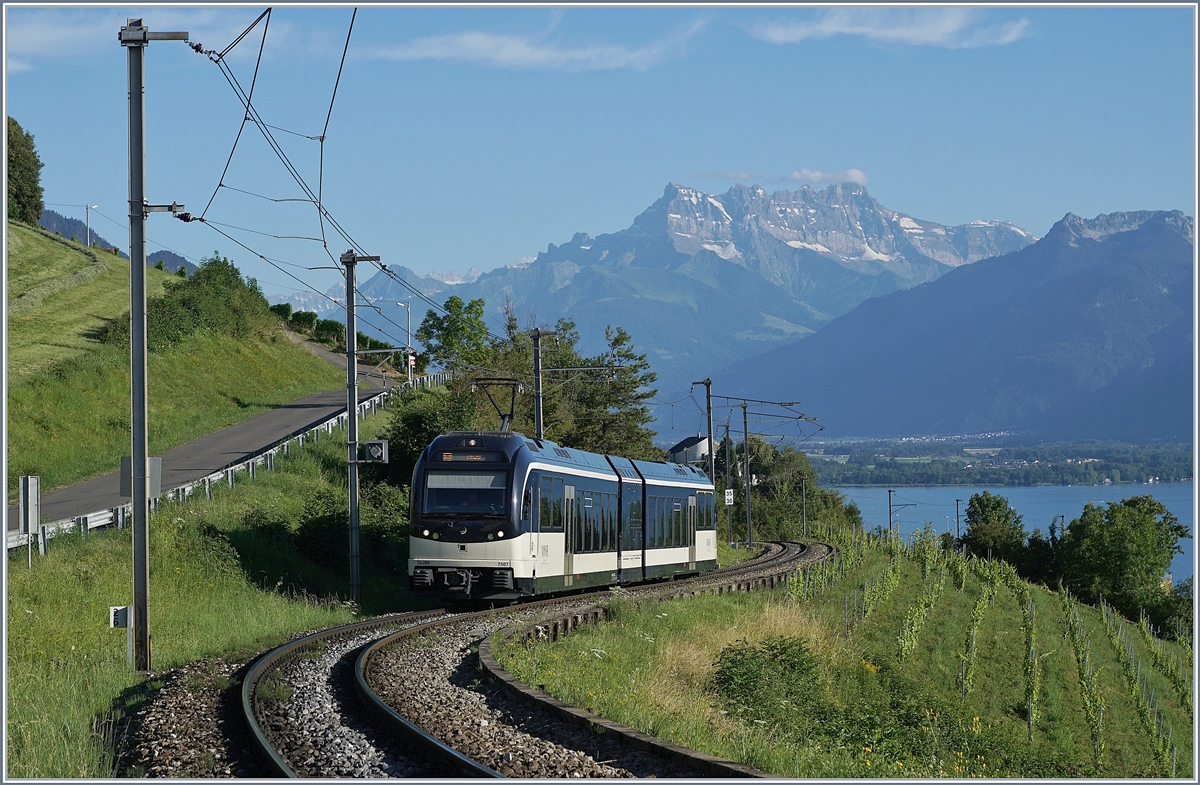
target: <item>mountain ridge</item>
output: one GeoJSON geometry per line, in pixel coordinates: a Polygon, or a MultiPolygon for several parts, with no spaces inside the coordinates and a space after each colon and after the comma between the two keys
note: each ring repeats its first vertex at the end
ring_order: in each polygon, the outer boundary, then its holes
{"type": "MultiPolygon", "coordinates": [[[[647,352],[664,390],[682,389],[717,357],[733,358],[759,353],[815,331],[867,298],[923,283],[991,255],[1026,247],[1036,237],[1005,221],[978,221],[953,228],[882,207],[861,185],[849,183],[816,190],[809,187],[767,194],[760,186],[733,185],[725,194],[713,195],[673,183],[624,230],[592,236],[581,231],[560,246],[550,242],[531,262],[497,268],[468,283],[448,284],[432,278],[405,274],[408,282],[439,301],[452,293],[465,299],[484,298],[492,330],[499,333],[506,301],[515,308],[521,320],[551,325],[560,317],[574,320],[580,333],[580,350],[586,353],[600,352],[606,325],[624,326],[639,350],[647,352]],[[731,325],[729,330],[713,330],[713,325],[731,325]]],[[[397,324],[406,316],[394,303],[410,295],[398,283],[378,274],[359,288],[397,324]]]]}
{"type": "Polygon", "coordinates": [[[803,409],[827,425],[827,435],[914,436],[1021,430],[1055,438],[1191,439],[1193,220],[1179,211],[1143,211],[1082,218],[1069,213],[1038,243],[1004,256],[984,260],[917,287],[868,300],[809,338],[719,370],[712,378],[732,393],[803,400],[803,409]]]}

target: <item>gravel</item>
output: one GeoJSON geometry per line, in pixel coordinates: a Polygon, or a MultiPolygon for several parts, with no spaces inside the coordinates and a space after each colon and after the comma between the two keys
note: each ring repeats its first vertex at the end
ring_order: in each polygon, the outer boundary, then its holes
{"type": "Polygon", "coordinates": [[[117,776],[170,776],[194,778],[217,777],[268,777],[272,773],[262,762],[242,719],[241,706],[241,681],[248,667],[245,663],[228,662],[219,658],[209,658],[158,675],[147,682],[151,686],[162,684],[158,689],[135,688],[122,697],[127,707],[127,721],[116,734],[117,776]]]}
{"type": "Polygon", "coordinates": [[[397,627],[386,627],[328,640],[326,644],[283,662],[275,671],[276,679],[292,689],[292,695],[283,701],[267,701],[259,706],[259,723],[291,768],[301,777],[441,777],[454,775],[439,763],[410,752],[406,743],[376,728],[373,717],[365,713],[354,691],[353,665],[359,650],[363,645],[395,632],[397,627]]]}
{"type": "MultiPolygon", "coordinates": [[[[614,739],[598,736],[576,724],[562,720],[531,702],[514,700],[483,680],[474,656],[481,639],[514,622],[546,613],[544,608],[537,611],[513,612],[438,627],[430,636],[413,636],[375,656],[368,676],[372,689],[405,717],[469,757],[509,777],[548,778],[696,777],[701,775],[685,765],[650,752],[628,749],[614,739]]],[[[574,605],[580,612],[595,603],[592,598],[574,605]]],[[[573,606],[564,603],[562,613],[571,613],[573,606]]]]}
{"type": "MultiPolygon", "coordinates": [[[[684,764],[650,752],[634,750],[561,719],[529,701],[512,699],[482,679],[474,652],[480,640],[507,625],[547,613],[545,608],[508,612],[440,627],[431,636],[416,636],[372,660],[372,687],[403,715],[463,753],[506,776],[528,778],[698,777],[684,764]]],[[[325,645],[282,663],[273,676],[280,699],[260,702],[259,723],[295,771],[303,777],[462,777],[382,729],[354,695],[353,664],[362,645],[399,629],[399,625],[327,639],[325,645]]],[[[149,684],[161,687],[130,692],[125,699],[129,721],[117,731],[118,776],[244,777],[261,778],[277,776],[256,750],[241,713],[241,683],[248,665],[211,657],[159,675],[149,684]]],[[[589,608],[596,600],[582,597],[562,601],[562,613],[589,608]]]]}

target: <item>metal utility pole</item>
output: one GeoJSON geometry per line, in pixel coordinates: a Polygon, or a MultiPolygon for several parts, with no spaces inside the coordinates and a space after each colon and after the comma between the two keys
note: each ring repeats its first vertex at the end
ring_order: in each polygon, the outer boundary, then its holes
{"type": "MultiPolygon", "coordinates": [[[[730,429],[730,424],[728,421],[725,427],[726,431],[725,438],[725,459],[726,469],[725,488],[731,491],[731,467],[730,450],[731,446],[730,429]]],[[[727,504],[728,533],[731,545],[734,540],[734,536],[732,526],[732,520],[733,508],[731,504],[727,504]]]]}
{"type": "Polygon", "coordinates": [[[710,481],[715,481],[715,462],[713,440],[712,402],[711,389],[711,377],[691,384],[703,384],[706,388],[706,414],[708,446],[708,474],[710,481]]]}
{"type": "Polygon", "coordinates": [[[140,671],[151,670],[151,659],[148,608],[149,563],[148,556],[148,445],[146,379],[146,315],[145,222],[147,212],[165,211],[178,212],[182,205],[152,206],[145,202],[144,92],[144,47],[151,40],[188,40],[188,32],[150,32],[140,19],[127,19],[127,24],[119,31],[119,41],[128,51],[128,141],[129,183],[131,357],[131,433],[133,540],[133,618],[134,668],[140,671]]]}
{"type": "Polygon", "coordinates": [[[361,594],[361,584],[359,538],[359,488],[357,464],[358,433],[357,414],[357,383],[356,338],[357,334],[355,304],[356,298],[355,267],[358,262],[372,261],[379,262],[380,256],[358,256],[350,249],[340,256],[340,262],[346,267],[346,340],[348,409],[347,414],[348,480],[349,490],[349,535],[350,593],[352,601],[359,602],[361,594]]]}
{"type": "Polygon", "coordinates": [[[961,539],[960,517],[960,513],[959,506],[962,500],[956,498],[956,538],[961,539]]]}
{"type": "Polygon", "coordinates": [[[93,205],[85,204],[85,215],[87,231],[87,237],[85,245],[89,248],[92,243],[90,233],[90,209],[95,209],[99,206],[93,205]]]}
{"type": "Polygon", "coordinates": [[[406,308],[407,320],[406,335],[405,358],[405,363],[407,370],[407,380],[411,387],[412,380],[412,366],[410,358],[411,344],[411,298],[403,303],[398,302],[397,305],[406,308]]]}
{"type": "Polygon", "coordinates": [[[556,337],[558,332],[534,328],[528,332],[533,341],[534,396],[535,400],[535,438],[539,441],[544,438],[541,355],[540,340],[544,337],[556,337]]]}
{"type": "Polygon", "coordinates": [[[892,530],[892,519],[893,515],[892,508],[892,498],[895,490],[889,489],[888,492],[888,501],[889,517],[888,515],[889,527],[888,525],[889,537],[892,530]]]}
{"type": "Polygon", "coordinates": [[[751,495],[750,454],[748,436],[748,404],[744,402],[740,405],[743,410],[744,439],[745,463],[745,491],[747,535],[747,546],[752,546],[751,495]]]}
{"type": "Polygon", "coordinates": [[[806,475],[801,475],[802,491],[802,519],[803,535],[806,540],[808,536],[806,508],[806,475]]]}

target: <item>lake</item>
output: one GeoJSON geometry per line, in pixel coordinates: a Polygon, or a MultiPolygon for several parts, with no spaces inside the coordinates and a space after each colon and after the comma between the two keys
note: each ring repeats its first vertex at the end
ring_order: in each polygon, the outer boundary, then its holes
{"type": "MultiPolygon", "coordinates": [[[[1023,516],[1022,522],[1027,533],[1038,527],[1048,537],[1050,523],[1059,515],[1065,515],[1068,523],[1079,516],[1087,502],[1103,503],[1116,502],[1137,495],[1150,495],[1160,502],[1194,534],[1194,482],[1172,483],[1014,487],[1010,486],[916,486],[893,488],[893,511],[901,534],[906,537],[929,522],[937,533],[955,532],[955,499],[961,499],[961,516],[965,518],[967,502],[971,495],[985,491],[1007,498],[1010,506],[1023,516]],[[897,507],[902,504],[914,506],[897,507]]],[[[850,500],[855,502],[862,512],[864,529],[887,526],[888,510],[888,488],[874,487],[836,487],[850,500]]],[[[1174,558],[1171,568],[1174,581],[1182,581],[1194,574],[1193,538],[1180,540],[1183,552],[1174,558]]]]}

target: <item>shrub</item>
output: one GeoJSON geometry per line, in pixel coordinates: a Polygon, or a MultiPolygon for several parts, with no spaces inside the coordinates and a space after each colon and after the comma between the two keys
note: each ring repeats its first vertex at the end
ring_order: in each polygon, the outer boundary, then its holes
{"type": "Polygon", "coordinates": [[[310,332],[314,329],[318,316],[316,312],[306,311],[296,311],[290,315],[290,323],[293,328],[301,331],[310,332]]]}
{"type": "Polygon", "coordinates": [[[313,331],[313,338],[319,342],[333,344],[342,344],[345,340],[345,325],[338,321],[331,319],[320,319],[316,321],[313,331]]]}
{"type": "Polygon", "coordinates": [[[808,649],[804,642],[794,637],[770,637],[753,646],[744,640],[725,647],[719,656],[713,679],[714,688],[731,714],[747,721],[785,727],[803,733],[821,695],[818,660],[808,649]]]}
{"type": "MultiPolygon", "coordinates": [[[[231,261],[215,254],[205,260],[194,276],[166,284],[163,296],[149,298],[146,304],[148,349],[152,351],[164,349],[194,335],[207,334],[243,338],[268,327],[271,323],[267,302],[254,279],[243,279],[239,271],[231,261]]],[[[102,339],[107,343],[128,346],[131,315],[127,312],[106,326],[102,339]]]]}

